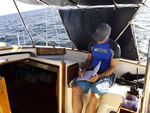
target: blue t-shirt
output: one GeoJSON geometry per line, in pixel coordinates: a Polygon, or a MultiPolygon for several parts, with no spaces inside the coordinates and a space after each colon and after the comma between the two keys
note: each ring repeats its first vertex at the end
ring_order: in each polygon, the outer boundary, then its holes
{"type": "Polygon", "coordinates": [[[120,52],[121,54],[120,49],[120,47],[116,42],[111,39],[108,39],[105,43],[99,44],[96,42],[91,42],[89,45],[89,52],[93,53],[92,54],[92,63],[91,65],[93,69],[99,62],[100,61],[101,61],[101,65],[100,70],[103,71],[104,71],[110,67],[111,59],[112,58],[120,58],[120,52]]]}

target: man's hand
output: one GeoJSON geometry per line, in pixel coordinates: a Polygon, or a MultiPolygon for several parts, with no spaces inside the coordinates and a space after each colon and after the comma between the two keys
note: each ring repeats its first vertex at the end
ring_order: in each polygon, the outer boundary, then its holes
{"type": "Polygon", "coordinates": [[[78,74],[79,77],[82,77],[84,74],[86,70],[82,69],[83,70],[79,69],[78,74]]]}
{"type": "Polygon", "coordinates": [[[99,79],[99,75],[97,73],[96,75],[90,78],[89,82],[95,82],[99,79]]]}

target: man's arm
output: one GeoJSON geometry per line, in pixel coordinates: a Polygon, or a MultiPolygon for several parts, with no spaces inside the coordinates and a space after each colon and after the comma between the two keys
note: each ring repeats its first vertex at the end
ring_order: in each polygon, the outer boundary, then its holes
{"type": "Polygon", "coordinates": [[[104,72],[100,74],[96,74],[96,76],[92,77],[90,80],[90,82],[94,82],[103,77],[105,77],[111,75],[115,70],[119,61],[119,59],[113,59],[112,57],[110,67],[105,71],[104,72]]]}
{"type": "Polygon", "coordinates": [[[89,67],[90,67],[92,59],[92,53],[88,53],[88,56],[84,64],[83,65],[82,67],[81,65],[81,70],[78,71],[78,74],[81,78],[82,76],[89,67]]]}
{"type": "Polygon", "coordinates": [[[111,75],[115,70],[118,64],[119,60],[120,59],[113,59],[112,57],[110,67],[105,71],[103,73],[99,74],[99,78],[100,78],[111,75]]]}
{"type": "Polygon", "coordinates": [[[86,71],[90,66],[91,65],[92,57],[92,53],[88,53],[88,56],[85,62],[81,68],[82,69],[86,71]]]}

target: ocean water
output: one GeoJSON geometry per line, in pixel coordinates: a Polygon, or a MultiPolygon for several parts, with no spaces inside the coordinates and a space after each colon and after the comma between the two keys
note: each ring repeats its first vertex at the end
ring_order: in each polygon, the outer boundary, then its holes
{"type": "Polygon", "coordinates": [[[139,13],[136,17],[133,22],[135,31],[135,35],[137,39],[137,46],[138,48],[141,61],[144,62],[147,60],[148,48],[149,41],[150,37],[150,18],[149,20],[150,16],[150,0],[148,0],[146,3],[146,4],[139,13]]]}
{"type": "MultiPolygon", "coordinates": [[[[34,32],[33,32],[30,29],[29,31],[35,43],[35,45],[46,45],[45,40],[42,39],[38,36],[39,35],[42,37],[47,38],[45,39],[49,40],[57,46],[71,47],[70,42],[66,33],[59,17],[58,14],[54,8],[45,8],[47,9],[42,9],[25,12],[22,13],[22,15],[27,26],[31,28],[34,32]],[[37,34],[34,33],[35,32],[39,34],[37,35],[37,34]],[[59,43],[61,44],[58,44],[59,43]]],[[[1,16],[0,19],[0,42],[7,42],[7,45],[18,44],[18,38],[20,42],[20,45],[31,45],[31,42],[29,38],[25,29],[24,28],[20,18],[18,14],[10,14],[12,15],[1,16]]]]}
{"type": "MultiPolygon", "coordinates": [[[[23,11],[22,15],[26,24],[27,25],[34,31],[38,33],[38,34],[39,35],[36,34],[30,30],[30,33],[36,45],[46,45],[45,40],[41,39],[38,35],[46,38],[46,39],[51,41],[53,43],[58,46],[69,47],[71,47],[71,43],[66,33],[63,25],[62,25],[60,17],[58,15],[57,11],[53,8],[47,8],[45,9],[41,9],[32,11],[24,12],[23,11]]],[[[18,14],[9,14],[11,15],[0,16],[0,42],[7,42],[7,45],[14,45],[18,44],[18,40],[20,43],[20,45],[31,45],[31,42],[27,34],[26,30],[25,30],[18,14]]],[[[139,50],[139,54],[142,61],[143,62],[147,61],[146,60],[146,56],[148,51],[148,44],[150,36],[150,18],[150,12],[149,14],[150,8],[150,1],[148,1],[141,11],[140,12],[136,17],[133,22],[135,31],[135,33],[137,40],[137,46],[139,50]]]]}

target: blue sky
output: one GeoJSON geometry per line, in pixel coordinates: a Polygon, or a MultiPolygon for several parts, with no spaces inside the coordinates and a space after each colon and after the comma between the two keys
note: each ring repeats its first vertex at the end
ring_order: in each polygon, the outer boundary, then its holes
{"type": "MultiPolygon", "coordinates": [[[[17,13],[16,7],[15,6],[13,0],[1,0],[0,7],[0,16],[14,13],[17,13]]],[[[40,6],[30,5],[23,3],[16,1],[18,2],[16,2],[21,12],[31,10],[33,10],[37,9],[44,8],[44,6],[40,6]]]]}

